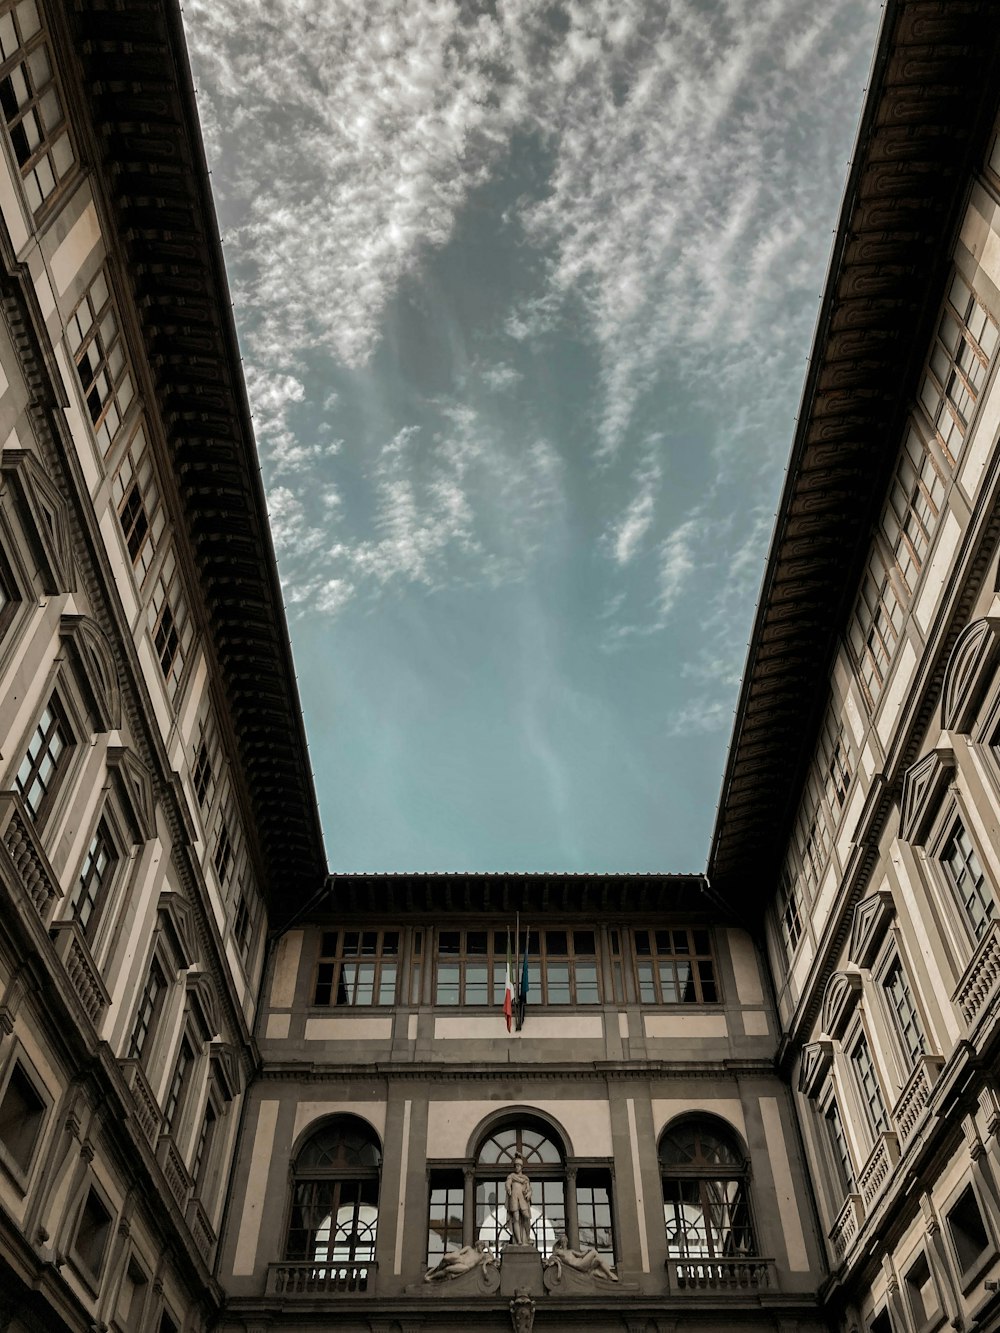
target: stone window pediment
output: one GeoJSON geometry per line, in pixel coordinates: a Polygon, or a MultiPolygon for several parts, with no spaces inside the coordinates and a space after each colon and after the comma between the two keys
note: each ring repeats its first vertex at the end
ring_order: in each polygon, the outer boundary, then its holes
{"type": "Polygon", "coordinates": [[[887,889],[881,889],[859,902],[854,912],[848,956],[851,963],[860,968],[870,968],[880,945],[895,915],[895,907],[891,892],[887,889]]]}
{"type": "Polygon", "coordinates": [[[900,824],[900,838],[917,846],[922,844],[939,809],[942,797],[953,777],[955,770],[955,759],[952,750],[940,746],[908,769],[904,777],[900,824]]]}
{"type": "Polygon", "coordinates": [[[945,730],[963,733],[969,732],[1000,660],[1000,619],[988,616],[973,621],[963,629],[953,647],[945,671],[942,687],[942,726],[945,730]]]}
{"type": "Polygon", "coordinates": [[[798,1090],[811,1099],[816,1099],[832,1064],[833,1054],[833,1043],[829,1040],[820,1040],[808,1044],[803,1048],[798,1081],[798,1090]]]}
{"type": "Polygon", "coordinates": [[[121,725],[121,695],[119,679],[110,644],[105,634],[91,618],[80,615],[63,615],[60,621],[60,636],[69,651],[85,701],[96,722],[95,730],[102,732],[117,730],[121,725]]]}
{"type": "Polygon", "coordinates": [[[73,591],[75,587],[74,564],[66,504],[55,484],[35,457],[25,449],[3,450],[2,472],[13,479],[16,497],[27,536],[39,559],[39,568],[45,592],[51,595],[73,591]]]}
{"type": "Polygon", "coordinates": [[[828,1037],[838,1040],[842,1037],[861,994],[862,980],[860,973],[841,971],[834,974],[827,985],[822,1008],[822,1030],[828,1037]]]}

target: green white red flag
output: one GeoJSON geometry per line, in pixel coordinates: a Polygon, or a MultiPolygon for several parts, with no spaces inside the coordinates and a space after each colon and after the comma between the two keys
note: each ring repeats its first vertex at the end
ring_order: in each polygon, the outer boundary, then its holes
{"type": "Polygon", "coordinates": [[[505,985],[503,1008],[506,1023],[507,1031],[511,1032],[514,999],[513,974],[511,951],[510,933],[508,928],[507,937],[505,985]]]}

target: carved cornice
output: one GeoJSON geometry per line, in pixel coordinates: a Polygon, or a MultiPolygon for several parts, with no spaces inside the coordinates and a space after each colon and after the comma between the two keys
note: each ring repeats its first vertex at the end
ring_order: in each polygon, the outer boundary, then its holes
{"type": "Polygon", "coordinates": [[[904,423],[946,281],[949,250],[970,177],[982,161],[996,113],[1000,74],[996,10],[987,2],[931,9],[917,0],[888,3],[837,233],[784,490],[748,655],[709,863],[710,882],[728,898],[761,908],[771,893],[828,695],[829,670],[895,462],[904,423]]]}
{"type": "Polygon", "coordinates": [[[659,1079],[670,1081],[701,1079],[719,1084],[728,1079],[738,1083],[742,1078],[759,1079],[767,1076],[780,1082],[772,1060],[734,1062],[654,1061],[632,1061],[625,1064],[560,1065],[551,1063],[517,1064],[515,1074],[512,1066],[498,1061],[491,1065],[481,1063],[474,1067],[434,1061],[413,1062],[407,1059],[405,1063],[379,1062],[348,1064],[341,1062],[287,1062],[266,1064],[258,1071],[257,1078],[271,1082],[328,1083],[335,1080],[358,1080],[372,1082],[376,1077],[388,1082],[432,1080],[436,1083],[496,1082],[499,1077],[505,1080],[590,1084],[597,1088],[605,1082],[659,1079]]]}
{"type": "Polygon", "coordinates": [[[81,71],[79,129],[87,156],[97,165],[122,248],[110,254],[131,294],[147,356],[141,377],[149,384],[164,432],[187,539],[237,752],[237,768],[254,812],[250,837],[259,843],[272,922],[288,916],[316,893],[326,872],[326,861],[234,319],[177,0],[135,0],[113,7],[100,0],[82,0],[66,9],[69,43],[81,71]]]}

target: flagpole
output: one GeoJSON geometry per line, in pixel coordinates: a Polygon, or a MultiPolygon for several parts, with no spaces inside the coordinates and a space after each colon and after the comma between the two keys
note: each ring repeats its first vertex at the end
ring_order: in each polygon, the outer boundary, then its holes
{"type": "Polygon", "coordinates": [[[516,981],[520,986],[521,966],[521,913],[516,911],[513,915],[513,973],[516,981]]]}

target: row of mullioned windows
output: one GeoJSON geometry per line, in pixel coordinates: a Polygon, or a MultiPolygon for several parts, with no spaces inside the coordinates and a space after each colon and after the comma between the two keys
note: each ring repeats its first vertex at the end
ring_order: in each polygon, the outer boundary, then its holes
{"type": "MultiPolygon", "coordinates": [[[[606,1273],[620,1260],[615,1224],[614,1178],[609,1164],[573,1164],[551,1126],[524,1114],[486,1131],[470,1162],[436,1165],[429,1171],[426,1256],[429,1270],[465,1244],[485,1244],[495,1255],[512,1239],[506,1220],[505,1181],[513,1171],[529,1181],[531,1242],[544,1258],[564,1244],[596,1252],[606,1273]]],[[[379,1222],[381,1146],[370,1126],[353,1116],[339,1115],[324,1123],[302,1146],[293,1165],[285,1262],[307,1268],[319,1291],[365,1291],[369,1267],[374,1263],[379,1222]]],[[[682,1286],[690,1277],[703,1283],[715,1264],[733,1266],[746,1263],[751,1272],[760,1247],[752,1219],[749,1164],[744,1148],[730,1128],[714,1118],[691,1113],[663,1132],[658,1147],[668,1268],[682,1286]]]]}
{"type": "Polygon", "coordinates": [[[74,161],[62,98],[55,75],[36,0],[7,0],[0,8],[0,107],[19,172],[26,201],[33,214],[39,213],[71,171],[74,161]]]}
{"type": "Polygon", "coordinates": [[[848,636],[855,669],[870,704],[876,703],[898,646],[907,608],[913,596],[943,505],[945,490],[953,472],[1000,339],[998,327],[966,282],[955,274],[940,314],[934,339],[868,565],[863,579],[848,636]]]}
{"type": "MultiPolygon", "coordinates": [[[[443,1006],[498,1006],[504,999],[509,934],[505,929],[425,930],[417,927],[409,932],[409,948],[405,955],[403,930],[346,930],[322,932],[312,1003],[323,1006],[373,1006],[424,1002],[426,985],[432,986],[432,1003],[443,1006]]],[[[528,1002],[542,1006],[600,1004],[603,1000],[659,1005],[718,1003],[720,994],[709,930],[700,928],[674,927],[657,929],[611,929],[607,932],[608,978],[601,974],[601,935],[594,930],[558,929],[531,930],[528,939],[528,1002]]],[[[520,987],[520,974],[514,978],[515,988],[520,987]]]]}

